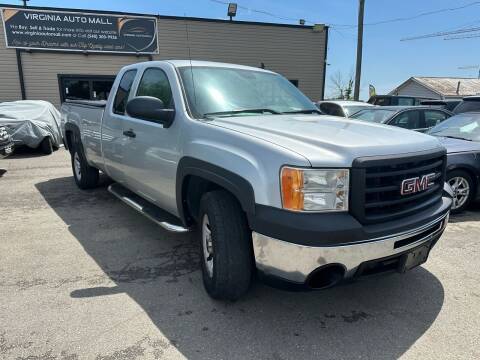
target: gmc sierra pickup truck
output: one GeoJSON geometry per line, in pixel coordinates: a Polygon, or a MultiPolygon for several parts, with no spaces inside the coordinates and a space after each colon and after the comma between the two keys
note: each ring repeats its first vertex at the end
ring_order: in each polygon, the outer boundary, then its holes
{"type": "Polygon", "coordinates": [[[70,151],[75,182],[82,190],[96,186],[100,170],[114,180],[108,191],[167,230],[181,232],[197,229],[204,286],[212,298],[235,300],[246,293],[255,274],[273,284],[314,289],[326,288],[344,281],[392,271],[403,272],[423,263],[447,225],[451,203],[451,192],[445,184],[446,151],[435,138],[403,129],[321,115],[312,102],[285,78],[271,71],[237,65],[198,61],[175,60],[143,63],[126,66],[118,73],[107,102],[67,102],[62,105],[62,129],[66,148],[70,151]]]}

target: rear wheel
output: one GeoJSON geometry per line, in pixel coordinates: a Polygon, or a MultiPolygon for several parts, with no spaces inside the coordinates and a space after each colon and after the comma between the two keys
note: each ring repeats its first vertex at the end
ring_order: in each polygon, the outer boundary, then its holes
{"type": "Polygon", "coordinates": [[[465,210],[472,200],[475,192],[474,182],[471,176],[466,172],[462,170],[455,170],[447,173],[447,182],[452,188],[454,194],[453,198],[453,202],[451,212],[454,213],[459,213],[465,210]]]}
{"type": "Polygon", "coordinates": [[[201,246],[201,259],[203,279],[205,289],[212,298],[233,301],[238,299],[248,291],[251,282],[253,270],[253,261],[251,235],[245,215],[236,199],[228,192],[220,190],[207,193],[202,197],[200,206],[199,227],[201,246]]]}
{"type": "Polygon", "coordinates": [[[48,155],[52,153],[53,151],[53,146],[50,136],[49,138],[48,136],[44,138],[40,144],[40,149],[44,154],[48,155]]]}
{"type": "Polygon", "coordinates": [[[71,150],[71,160],[73,173],[75,181],[78,187],[82,189],[90,189],[96,187],[98,183],[99,177],[99,170],[93,167],[88,164],[83,153],[83,150],[80,144],[76,143],[71,150]]]}

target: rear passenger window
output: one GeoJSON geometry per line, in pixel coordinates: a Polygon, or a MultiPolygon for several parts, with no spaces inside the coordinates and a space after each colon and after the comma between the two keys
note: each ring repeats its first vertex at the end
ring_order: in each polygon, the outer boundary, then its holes
{"type": "Polygon", "coordinates": [[[155,97],[163,101],[165,107],[168,108],[172,107],[172,94],[170,86],[168,79],[166,75],[162,70],[155,68],[150,68],[145,71],[139,84],[136,96],[150,96],[155,97]]]}
{"type": "Polygon", "coordinates": [[[124,115],[126,106],[131,88],[136,75],[136,70],[130,70],[125,72],[121,80],[114,100],[113,111],[115,114],[124,115]]]}
{"type": "Polygon", "coordinates": [[[425,118],[425,127],[428,128],[435,126],[446,119],[449,116],[447,114],[439,111],[429,110],[425,110],[424,114],[425,118]]]}
{"type": "Polygon", "coordinates": [[[389,125],[393,125],[407,129],[417,129],[421,128],[420,119],[420,112],[418,111],[405,111],[392,120],[394,121],[389,123],[389,125]]]}

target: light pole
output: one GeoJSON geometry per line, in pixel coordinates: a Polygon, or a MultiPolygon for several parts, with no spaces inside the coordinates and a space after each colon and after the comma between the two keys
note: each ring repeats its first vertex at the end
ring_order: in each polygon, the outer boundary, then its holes
{"type": "Polygon", "coordinates": [[[362,59],[363,37],[364,10],[365,0],[359,0],[358,24],[358,30],[357,49],[356,66],[355,81],[354,96],[354,100],[359,101],[360,89],[361,75],[362,59]]]}

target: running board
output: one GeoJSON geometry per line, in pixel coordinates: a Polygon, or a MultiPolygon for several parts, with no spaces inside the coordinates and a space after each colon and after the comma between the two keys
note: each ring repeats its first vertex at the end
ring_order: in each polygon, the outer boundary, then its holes
{"type": "Polygon", "coordinates": [[[117,183],[113,183],[108,187],[108,191],[126,204],[168,231],[179,233],[184,233],[189,231],[189,229],[184,227],[179,219],[139,196],[117,183]]]}

